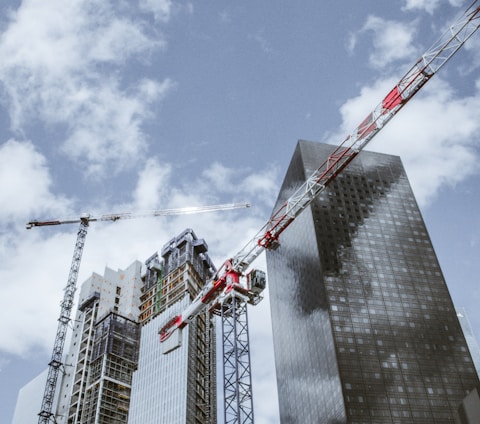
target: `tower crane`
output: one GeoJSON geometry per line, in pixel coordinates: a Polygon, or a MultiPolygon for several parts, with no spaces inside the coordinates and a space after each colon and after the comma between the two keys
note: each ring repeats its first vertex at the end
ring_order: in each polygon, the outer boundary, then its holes
{"type": "MultiPolygon", "coordinates": [[[[223,302],[232,295],[241,304],[249,303],[255,305],[261,300],[261,293],[265,287],[265,277],[255,270],[245,273],[259,255],[266,249],[274,249],[279,246],[279,237],[286,229],[368,144],[384,127],[449,60],[480,27],[480,6],[476,0],[466,10],[433,45],[430,49],[425,52],[373,110],[332,152],[329,156],[297,190],[280,207],[275,210],[267,222],[239,252],[231,258],[227,259],[188,307],[180,314],[169,319],[159,331],[160,342],[164,343],[163,353],[167,353],[179,347],[178,333],[191,322],[200,313],[208,308],[213,311],[224,310],[223,302]]],[[[237,387],[231,392],[236,399],[228,398],[225,392],[225,421],[229,423],[242,423],[253,422],[253,413],[245,417],[245,413],[242,409],[242,392],[245,388],[238,374],[237,387]],[[231,409],[231,415],[227,416],[227,408],[231,409]]],[[[249,393],[243,393],[243,397],[248,397],[249,393]]]]}
{"type": "Polygon", "coordinates": [[[134,213],[103,214],[99,216],[83,215],[78,218],[68,218],[43,221],[33,220],[26,224],[27,230],[35,227],[52,226],[79,223],[73,257],[67,282],[64,292],[54,345],[48,372],[38,423],[45,424],[55,419],[52,411],[59,372],[63,364],[63,352],[71,311],[73,306],[79,270],[88,228],[91,222],[104,221],[110,221],[114,222],[119,220],[162,216],[181,215],[251,207],[249,203],[231,203],[225,204],[147,211],[134,213]]]}

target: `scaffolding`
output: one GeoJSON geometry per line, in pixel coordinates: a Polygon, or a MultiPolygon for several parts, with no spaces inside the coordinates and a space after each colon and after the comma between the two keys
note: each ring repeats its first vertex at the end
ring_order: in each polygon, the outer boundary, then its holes
{"type": "Polygon", "coordinates": [[[141,290],[140,302],[139,311],[140,309],[139,320],[140,324],[143,325],[151,320],[161,312],[164,301],[162,294],[163,278],[163,267],[160,261],[157,252],[145,261],[146,269],[146,274],[142,279],[144,283],[141,290]]]}
{"type": "Polygon", "coordinates": [[[207,254],[208,248],[207,243],[202,239],[199,240],[192,229],[186,229],[178,236],[172,239],[166,244],[161,253],[164,260],[164,274],[167,275],[176,270],[186,263],[190,263],[197,273],[202,281],[206,281],[211,278],[215,270],[215,266],[207,254]]]}
{"type": "Polygon", "coordinates": [[[85,424],[118,424],[127,423],[131,388],[132,376],[137,367],[140,330],[138,323],[111,312],[96,324],[95,337],[90,363],[90,372],[81,422],[85,424]]]}
{"type": "Polygon", "coordinates": [[[93,292],[78,308],[82,315],[82,329],[78,356],[76,361],[72,391],[69,407],[68,418],[68,423],[76,423],[80,421],[83,410],[85,394],[89,371],[89,363],[94,341],[94,334],[95,324],[97,317],[100,296],[100,292],[93,292]]]}

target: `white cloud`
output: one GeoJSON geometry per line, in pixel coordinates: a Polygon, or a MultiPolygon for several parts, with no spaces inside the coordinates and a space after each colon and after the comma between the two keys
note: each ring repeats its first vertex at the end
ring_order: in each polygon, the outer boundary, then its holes
{"type": "Polygon", "coordinates": [[[432,14],[436,8],[437,8],[441,1],[437,0],[406,0],[404,8],[406,10],[424,10],[429,13],[432,14]]]}
{"type": "MultiPolygon", "coordinates": [[[[475,148],[480,137],[480,123],[477,112],[480,107],[480,94],[479,90],[468,97],[460,98],[448,83],[442,80],[437,76],[424,90],[421,96],[416,98],[397,116],[388,125],[367,148],[376,151],[399,155],[402,159],[418,201],[422,205],[426,205],[433,200],[444,183],[452,186],[478,171],[478,152],[475,148]]],[[[347,101],[341,108],[343,134],[335,136],[336,141],[343,139],[345,135],[358,125],[373,107],[394,85],[393,80],[379,80],[372,86],[363,87],[358,96],[347,101]]]]}
{"type": "Polygon", "coordinates": [[[217,191],[225,191],[232,187],[232,182],[231,180],[235,174],[234,170],[225,166],[218,162],[214,162],[209,168],[203,171],[202,177],[205,178],[208,184],[211,184],[212,188],[217,191]]]}
{"type": "Polygon", "coordinates": [[[262,51],[269,54],[274,52],[274,50],[271,45],[266,36],[265,37],[265,32],[263,28],[254,33],[249,35],[249,38],[258,44],[262,51]]]}
{"type": "Polygon", "coordinates": [[[250,192],[261,198],[268,199],[269,204],[277,195],[279,187],[277,183],[278,169],[272,167],[268,168],[257,173],[248,175],[244,178],[240,186],[241,190],[246,193],[250,192]]]}
{"type": "Polygon", "coordinates": [[[35,148],[32,143],[10,140],[0,146],[0,205],[0,218],[3,224],[20,220],[25,221],[30,218],[46,213],[61,213],[67,210],[70,202],[64,196],[56,196],[51,192],[52,186],[52,180],[45,159],[35,148]]]}
{"type": "Polygon", "coordinates": [[[141,9],[150,12],[154,14],[155,20],[162,21],[166,21],[170,20],[172,12],[172,0],[141,0],[140,5],[141,9]]]}
{"type": "Polygon", "coordinates": [[[119,171],[142,155],[147,145],[146,137],[142,130],[142,125],[149,116],[149,108],[152,103],[162,98],[175,85],[168,78],[161,82],[145,79],[124,89],[121,85],[122,76],[116,68],[132,60],[144,60],[151,53],[165,47],[165,41],[159,33],[155,32],[134,16],[134,10],[121,8],[130,6],[100,1],[84,2],[78,0],[69,3],[68,7],[58,0],[49,0],[42,2],[28,0],[23,2],[11,18],[0,40],[0,80],[6,93],[13,129],[19,133],[25,133],[32,124],[39,121],[51,128],[65,131],[66,140],[63,144],[63,151],[73,160],[80,161],[90,174],[101,174],[109,163],[114,171],[119,171]]]}
{"type": "MultiPolygon", "coordinates": [[[[361,32],[372,31],[374,35],[373,43],[374,49],[373,53],[369,57],[369,61],[372,66],[376,68],[383,68],[391,63],[411,56],[415,53],[415,49],[412,44],[415,32],[415,26],[411,23],[400,22],[388,20],[375,16],[369,16],[361,32]]],[[[349,49],[353,49],[355,45],[354,39],[351,39],[349,49]]]]}
{"type": "Polygon", "coordinates": [[[212,190],[218,193],[229,193],[233,196],[244,196],[249,195],[253,196],[262,204],[267,204],[270,208],[278,191],[278,169],[271,166],[263,170],[256,172],[251,172],[247,169],[236,168],[238,169],[228,168],[222,164],[215,162],[210,167],[203,171],[201,182],[212,190]]]}
{"type": "Polygon", "coordinates": [[[0,264],[0,317],[10,324],[0,327],[0,345],[1,351],[19,355],[23,355],[36,346],[52,345],[56,320],[50,321],[50,311],[57,310],[61,292],[54,276],[59,275],[66,279],[67,272],[73,250],[73,239],[67,234],[55,234],[45,237],[35,230],[26,230],[25,223],[30,219],[48,214],[53,218],[66,215],[70,209],[72,201],[66,197],[53,192],[52,179],[45,157],[37,151],[31,143],[10,140],[0,146],[0,201],[2,205],[0,212],[0,264]],[[46,312],[39,314],[39,308],[46,312]]]}
{"type": "MultiPolygon", "coordinates": [[[[424,10],[430,14],[434,14],[433,13],[441,3],[440,0],[405,0],[405,6],[402,8],[405,10],[424,10]]],[[[449,0],[448,3],[454,7],[458,7],[466,3],[462,0],[449,0]]]]}
{"type": "Polygon", "coordinates": [[[171,175],[171,166],[167,164],[161,165],[158,160],[154,158],[150,158],[146,163],[145,167],[141,170],[136,188],[134,194],[134,201],[139,209],[162,209],[161,202],[165,196],[163,193],[167,192],[168,180],[171,175]]]}
{"type": "Polygon", "coordinates": [[[73,234],[46,235],[36,231],[24,229],[12,234],[8,239],[2,238],[0,245],[0,255],[2,266],[0,270],[0,317],[9,324],[0,326],[0,351],[10,354],[25,356],[36,348],[44,349],[53,345],[63,288],[67,280],[68,270],[72,257],[74,242],[73,234]]]}
{"type": "Polygon", "coordinates": [[[349,55],[352,55],[354,52],[355,48],[357,44],[358,34],[351,32],[346,39],[345,46],[346,50],[349,55]]]}
{"type": "MultiPolygon", "coordinates": [[[[101,85],[83,90],[82,96],[88,99],[75,102],[73,98],[65,107],[61,119],[70,126],[70,135],[65,142],[62,149],[69,157],[80,162],[84,161],[89,174],[101,174],[107,161],[113,166],[112,172],[114,173],[134,164],[145,153],[147,146],[146,139],[141,127],[145,119],[150,116],[148,107],[152,101],[169,91],[173,85],[169,79],[160,84],[150,80],[141,81],[140,88],[132,95],[126,95],[118,86],[118,81],[112,80],[103,80],[101,85]]],[[[79,96],[76,92],[72,96],[79,96]]]]}

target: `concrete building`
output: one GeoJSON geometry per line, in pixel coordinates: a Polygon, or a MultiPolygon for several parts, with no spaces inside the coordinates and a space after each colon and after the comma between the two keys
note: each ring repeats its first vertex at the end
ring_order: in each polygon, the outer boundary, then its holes
{"type": "MultiPolygon", "coordinates": [[[[281,423],[452,423],[458,407],[468,392],[478,385],[478,377],[430,239],[399,157],[363,151],[282,235],[278,249],[267,253],[271,308],[281,423]]],[[[328,156],[334,147],[300,140],[295,151],[279,194],[277,206],[283,203],[328,156]]]]}
{"type": "Polygon", "coordinates": [[[216,381],[215,334],[214,321],[209,319],[208,314],[202,314],[181,332],[181,347],[165,355],[159,340],[158,330],[169,318],[182,312],[198,293],[208,279],[214,275],[215,268],[207,254],[208,247],[204,240],[198,239],[192,230],[186,230],[165,245],[161,253],[162,259],[162,268],[154,255],[147,262],[147,274],[142,291],[140,320],[142,325],[140,350],[138,368],[133,377],[131,406],[129,424],[216,424],[216,381]]]}
{"type": "Polygon", "coordinates": [[[103,276],[95,273],[82,284],[79,299],[79,305],[73,324],[73,331],[69,348],[65,361],[65,373],[62,377],[56,414],[58,423],[94,423],[113,422],[118,423],[127,422],[132,374],[137,364],[139,337],[138,311],[142,285],[142,263],[136,260],[127,269],[115,271],[107,267],[103,276]]]}

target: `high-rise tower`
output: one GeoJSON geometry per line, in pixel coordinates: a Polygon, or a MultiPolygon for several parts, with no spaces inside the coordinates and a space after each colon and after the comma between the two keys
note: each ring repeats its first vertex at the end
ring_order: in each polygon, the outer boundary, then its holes
{"type": "MultiPolygon", "coordinates": [[[[342,423],[353,422],[386,423],[451,423],[458,406],[468,391],[478,384],[478,379],[445,282],[420,212],[399,157],[363,151],[282,235],[278,249],[267,253],[281,423],[342,423]]],[[[331,145],[299,141],[282,186],[277,203],[281,204],[332,151],[331,145]]]]}
{"type": "Polygon", "coordinates": [[[141,339],[138,368],[133,377],[132,395],[129,424],[216,424],[216,405],[215,342],[214,321],[210,319],[209,312],[200,315],[187,327],[181,331],[181,347],[165,355],[159,339],[158,331],[165,321],[186,308],[214,273],[215,268],[207,253],[208,248],[204,239],[198,239],[193,230],[187,229],[164,246],[161,253],[161,262],[155,254],[147,262],[147,274],[144,280],[140,307],[141,339]]]}
{"type": "Polygon", "coordinates": [[[95,273],[82,284],[78,309],[73,325],[73,331],[69,350],[65,359],[65,373],[62,378],[56,414],[57,422],[70,424],[81,423],[85,424],[110,422],[127,423],[132,376],[137,364],[139,337],[139,326],[137,322],[140,291],[142,285],[141,276],[142,264],[138,260],[125,269],[116,271],[106,268],[103,276],[95,273]]]}

